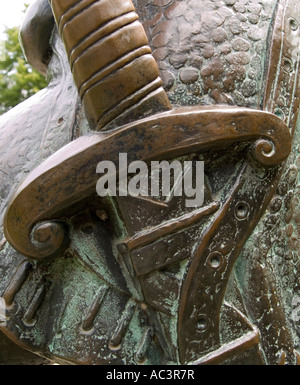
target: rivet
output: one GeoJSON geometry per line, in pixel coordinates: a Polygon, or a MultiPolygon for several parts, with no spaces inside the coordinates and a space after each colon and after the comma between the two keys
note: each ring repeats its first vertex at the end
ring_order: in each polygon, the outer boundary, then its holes
{"type": "Polygon", "coordinates": [[[235,207],[235,217],[239,220],[243,220],[247,219],[249,212],[250,209],[248,203],[244,202],[238,202],[236,206],[235,207]]]}
{"type": "Polygon", "coordinates": [[[220,252],[216,251],[215,251],[210,254],[209,253],[208,259],[208,263],[211,268],[216,270],[217,269],[222,265],[223,261],[223,256],[220,252]]]}
{"type": "Polygon", "coordinates": [[[201,315],[199,319],[198,318],[197,327],[198,331],[203,332],[207,329],[208,324],[207,317],[205,315],[201,315]]]}
{"type": "Polygon", "coordinates": [[[293,70],[293,64],[291,60],[292,59],[286,58],[284,58],[283,63],[283,70],[287,73],[291,73],[293,70]]]}
{"type": "Polygon", "coordinates": [[[282,109],[278,108],[277,108],[274,110],[274,114],[278,117],[283,120],[285,119],[285,115],[282,109]]]}
{"type": "Polygon", "coordinates": [[[290,19],[289,17],[289,21],[290,27],[293,31],[296,31],[297,30],[299,26],[297,21],[295,20],[297,19],[295,19],[291,17],[290,19]]]}

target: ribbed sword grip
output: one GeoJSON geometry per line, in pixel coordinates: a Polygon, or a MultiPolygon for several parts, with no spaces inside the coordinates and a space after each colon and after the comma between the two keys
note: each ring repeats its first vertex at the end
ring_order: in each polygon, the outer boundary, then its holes
{"type": "Polygon", "coordinates": [[[162,85],[157,64],[151,53],[146,34],[131,0],[50,0],[58,28],[65,45],[74,79],[88,120],[91,127],[100,130],[111,128],[163,111],[171,109],[171,105],[162,85]]]}

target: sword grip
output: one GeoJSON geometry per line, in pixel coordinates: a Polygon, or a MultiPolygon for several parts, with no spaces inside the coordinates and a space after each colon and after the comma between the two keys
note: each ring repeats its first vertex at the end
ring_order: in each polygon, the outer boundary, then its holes
{"type": "Polygon", "coordinates": [[[139,19],[131,0],[50,0],[51,5],[58,28],[65,45],[72,73],[91,128],[98,130],[110,129],[172,108],[162,85],[157,64],[151,53],[146,33],[139,19]]]}

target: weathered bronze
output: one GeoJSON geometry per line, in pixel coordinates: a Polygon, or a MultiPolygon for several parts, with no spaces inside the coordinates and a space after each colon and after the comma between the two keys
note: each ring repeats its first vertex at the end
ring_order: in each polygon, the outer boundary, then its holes
{"type": "MultiPolygon", "coordinates": [[[[4,115],[0,120],[1,172],[1,218],[0,271],[3,277],[0,287],[0,329],[15,343],[40,357],[59,363],[90,364],[300,364],[298,307],[300,303],[298,170],[299,164],[299,80],[300,4],[295,0],[100,0],[38,0],[29,10],[21,31],[24,49],[30,63],[42,72],[46,70],[51,81],[47,88],[4,115]],[[146,197],[120,194],[100,198],[96,191],[99,161],[110,161],[118,165],[119,153],[126,153],[129,161],[141,160],[149,165],[151,161],[204,161],[205,173],[204,201],[202,207],[186,207],[184,195],[146,197]]],[[[118,166],[115,174],[122,173],[122,166],[118,166]]]]}

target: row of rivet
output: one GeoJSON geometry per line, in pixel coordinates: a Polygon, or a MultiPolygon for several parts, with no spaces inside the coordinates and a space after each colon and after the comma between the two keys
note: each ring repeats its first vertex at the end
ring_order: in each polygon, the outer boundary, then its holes
{"type": "MultiPolygon", "coordinates": [[[[220,269],[223,264],[225,255],[219,251],[215,250],[210,253],[206,261],[206,265],[211,269],[215,271],[216,270],[220,269]]],[[[235,218],[239,221],[243,221],[247,219],[249,215],[250,208],[248,202],[241,201],[236,204],[234,212],[235,218]]],[[[200,332],[206,332],[208,325],[208,317],[204,314],[200,314],[198,319],[197,326],[197,330],[200,332]]]]}

